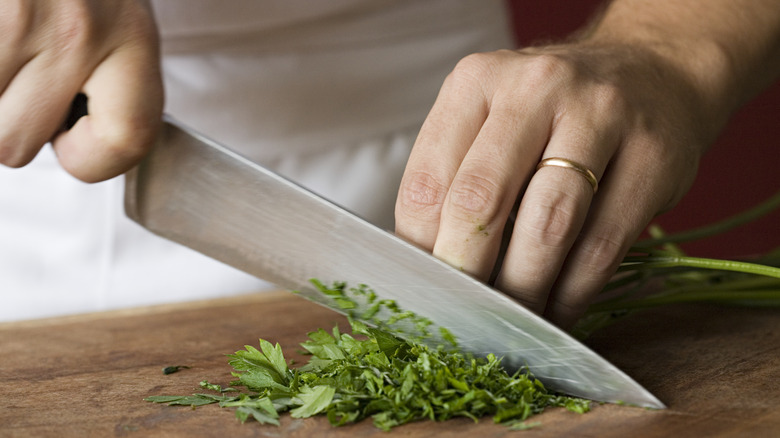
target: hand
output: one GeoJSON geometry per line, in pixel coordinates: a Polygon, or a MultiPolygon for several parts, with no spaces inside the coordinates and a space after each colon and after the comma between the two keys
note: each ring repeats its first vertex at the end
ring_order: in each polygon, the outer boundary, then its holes
{"type": "Polygon", "coordinates": [[[3,1],[0,9],[0,163],[20,168],[30,162],[46,142],[51,141],[62,166],[75,177],[88,182],[104,180],[122,173],[134,165],[151,145],[160,123],[163,99],[156,29],[149,4],[135,0],[58,0],[54,1],[3,1]],[[70,131],[60,132],[74,98],[81,91],[89,97],[89,115],[79,120],[70,131]]]}
{"type": "Polygon", "coordinates": [[[415,144],[402,181],[396,208],[396,233],[482,281],[487,281],[496,264],[505,225],[516,215],[508,246],[495,283],[496,287],[564,328],[572,325],[614,273],[626,252],[654,215],[675,205],[692,183],[700,156],[718,131],[720,115],[705,113],[702,97],[684,75],[654,53],[621,45],[575,44],[473,55],[463,59],[447,78],[415,144]],[[597,194],[586,178],[572,169],[552,167],[535,168],[541,159],[560,157],[579,163],[592,171],[600,182],[597,194]]]}

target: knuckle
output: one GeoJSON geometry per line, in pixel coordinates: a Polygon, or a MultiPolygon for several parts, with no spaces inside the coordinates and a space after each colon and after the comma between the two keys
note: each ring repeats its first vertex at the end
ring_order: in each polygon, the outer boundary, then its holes
{"type": "Polygon", "coordinates": [[[476,220],[483,224],[493,223],[501,210],[501,203],[500,190],[497,184],[488,178],[475,174],[458,174],[449,190],[448,211],[452,213],[455,218],[471,222],[476,220]]]}
{"type": "Polygon", "coordinates": [[[496,64],[495,55],[490,53],[475,53],[466,56],[459,61],[446,79],[446,84],[455,88],[472,88],[476,86],[480,87],[494,75],[496,64]]]}
{"type": "Polygon", "coordinates": [[[461,74],[467,74],[471,75],[475,74],[483,73],[488,69],[490,64],[489,55],[485,53],[473,53],[462,58],[456,65],[452,73],[461,74]]]}
{"type": "Polygon", "coordinates": [[[570,62],[559,56],[551,54],[539,54],[529,60],[526,68],[525,79],[526,83],[531,87],[542,87],[551,82],[559,82],[568,81],[574,78],[577,74],[575,66],[570,62]]]}
{"type": "Polygon", "coordinates": [[[629,110],[629,105],[624,92],[619,86],[613,83],[598,83],[593,86],[592,95],[593,97],[591,101],[595,108],[595,113],[604,113],[624,115],[629,110]]]}
{"type": "Polygon", "coordinates": [[[601,223],[583,238],[580,249],[585,256],[584,263],[595,278],[605,278],[611,276],[621,261],[624,253],[627,249],[628,237],[628,233],[624,227],[616,223],[601,223]]]}
{"type": "Polygon", "coordinates": [[[143,6],[135,2],[125,2],[120,7],[109,10],[110,6],[97,3],[85,2],[69,2],[57,10],[53,17],[49,19],[49,40],[52,45],[52,49],[57,52],[78,53],[89,56],[103,56],[107,50],[120,44],[137,43],[146,45],[157,40],[156,25],[149,11],[143,6]]]}
{"type": "Polygon", "coordinates": [[[422,216],[423,219],[437,219],[447,191],[447,186],[436,176],[432,173],[427,171],[417,171],[405,176],[399,189],[398,200],[400,211],[416,217],[422,216]]]}
{"type": "Polygon", "coordinates": [[[52,40],[55,45],[55,50],[62,51],[71,51],[80,50],[91,45],[95,38],[96,29],[87,7],[83,5],[72,5],[62,9],[55,19],[52,20],[52,40]]]}
{"type": "Polygon", "coordinates": [[[561,247],[567,245],[574,236],[574,227],[576,216],[576,208],[577,200],[572,195],[558,190],[540,197],[541,202],[532,202],[526,207],[520,225],[528,235],[536,239],[539,244],[546,247],[561,247]]]}

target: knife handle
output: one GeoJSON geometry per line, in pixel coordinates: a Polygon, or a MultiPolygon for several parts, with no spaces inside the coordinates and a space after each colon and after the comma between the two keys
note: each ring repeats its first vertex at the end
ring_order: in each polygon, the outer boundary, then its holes
{"type": "Polygon", "coordinates": [[[62,129],[64,131],[70,130],[81,117],[88,115],[88,99],[85,93],[78,93],[73,100],[68,114],[63,124],[62,129]]]}

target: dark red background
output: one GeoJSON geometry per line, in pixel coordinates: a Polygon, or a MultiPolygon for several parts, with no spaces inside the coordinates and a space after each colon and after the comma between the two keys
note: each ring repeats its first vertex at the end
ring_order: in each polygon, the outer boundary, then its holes
{"type": "MultiPolygon", "coordinates": [[[[688,194],[675,209],[658,217],[656,221],[668,232],[680,231],[714,222],[740,212],[759,203],[780,189],[780,80],[738,112],[702,161],[696,182],[688,194]]],[[[515,25],[518,42],[522,46],[550,39],[558,39],[581,27],[603,1],[589,0],[551,0],[543,2],[536,0],[509,0],[515,25]]],[[[762,253],[780,246],[780,210],[759,220],[716,237],[684,245],[684,249],[691,255],[711,257],[736,257],[762,253]]]]}

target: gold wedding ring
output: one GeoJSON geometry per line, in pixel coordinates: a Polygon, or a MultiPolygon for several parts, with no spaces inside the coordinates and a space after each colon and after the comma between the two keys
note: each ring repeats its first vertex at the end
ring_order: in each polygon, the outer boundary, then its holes
{"type": "Polygon", "coordinates": [[[594,194],[598,191],[598,181],[592,171],[578,163],[562,158],[556,157],[552,157],[543,160],[538,164],[536,169],[537,171],[543,167],[548,166],[555,166],[574,170],[584,176],[590,184],[592,186],[594,194]]]}

